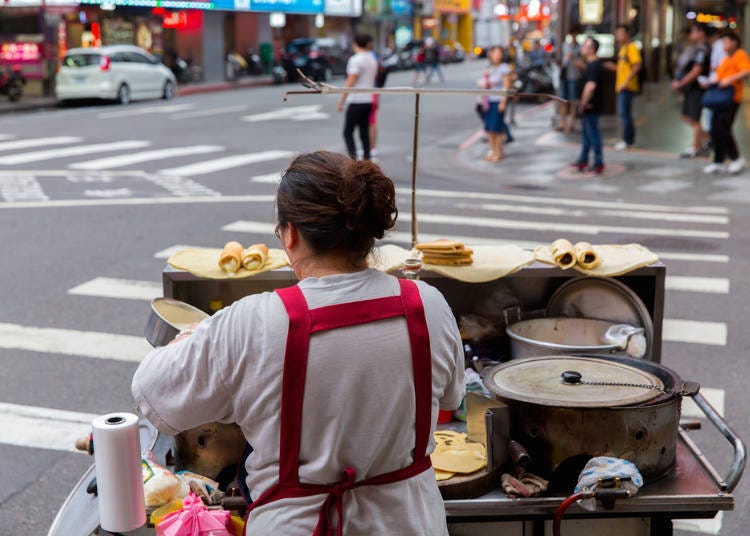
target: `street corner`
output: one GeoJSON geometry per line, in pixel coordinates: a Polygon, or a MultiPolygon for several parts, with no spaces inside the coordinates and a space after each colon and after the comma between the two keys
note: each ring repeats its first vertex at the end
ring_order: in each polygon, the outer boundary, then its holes
{"type": "Polygon", "coordinates": [[[575,167],[571,165],[569,165],[557,172],[556,177],[563,180],[576,180],[599,179],[610,179],[624,174],[628,169],[626,165],[619,163],[605,164],[603,172],[597,173],[588,170],[580,171],[575,167]]]}

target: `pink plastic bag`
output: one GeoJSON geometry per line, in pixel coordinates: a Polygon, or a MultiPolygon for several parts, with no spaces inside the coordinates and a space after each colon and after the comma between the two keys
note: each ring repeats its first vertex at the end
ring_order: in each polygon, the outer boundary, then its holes
{"type": "Polygon", "coordinates": [[[234,532],[227,529],[231,526],[230,512],[223,510],[208,510],[196,494],[190,492],[188,496],[183,499],[183,509],[167,515],[156,528],[156,536],[234,536],[234,532]]]}

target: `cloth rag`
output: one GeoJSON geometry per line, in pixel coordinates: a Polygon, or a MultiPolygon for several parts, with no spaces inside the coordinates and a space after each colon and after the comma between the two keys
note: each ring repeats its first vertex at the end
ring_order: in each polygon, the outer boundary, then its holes
{"type": "MultiPolygon", "coordinates": [[[[589,460],[580,474],[574,493],[589,491],[594,491],[600,488],[602,480],[617,478],[622,480],[621,487],[629,490],[632,496],[637,494],[639,488],[643,486],[643,479],[637,467],[631,462],[623,459],[608,457],[596,457],[589,460]]],[[[580,501],[581,507],[591,511],[596,511],[596,500],[592,498],[580,501]]]]}

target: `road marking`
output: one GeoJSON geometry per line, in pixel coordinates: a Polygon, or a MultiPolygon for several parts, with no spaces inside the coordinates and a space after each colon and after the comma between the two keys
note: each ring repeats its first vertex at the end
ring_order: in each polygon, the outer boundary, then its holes
{"type": "Polygon", "coordinates": [[[726,346],[727,342],[727,327],[726,323],[720,322],[696,321],[677,319],[664,319],[663,324],[663,331],[662,335],[663,341],[701,344],[717,346],[726,346]]]}
{"type": "MultiPolygon", "coordinates": [[[[543,204],[549,204],[559,206],[575,206],[621,210],[636,210],[669,212],[675,210],[675,206],[664,205],[633,203],[628,203],[617,201],[599,201],[570,198],[546,197],[506,194],[484,193],[472,191],[437,190],[433,189],[419,189],[416,197],[428,197],[445,198],[453,200],[478,199],[484,202],[488,200],[499,200],[543,204]]],[[[715,206],[687,206],[680,208],[681,212],[712,214],[728,214],[730,210],[725,207],[715,206]]],[[[411,196],[411,190],[407,188],[396,188],[399,195],[411,196]]]]}
{"type": "Polygon", "coordinates": [[[16,176],[0,176],[0,196],[7,202],[45,202],[49,199],[34,176],[28,175],[20,175],[16,176]]]}
{"type": "Polygon", "coordinates": [[[217,115],[221,114],[241,112],[247,110],[249,106],[247,105],[240,105],[236,106],[231,106],[214,108],[206,110],[198,110],[190,112],[180,113],[170,116],[171,119],[178,120],[217,115]]]}
{"type": "Polygon", "coordinates": [[[148,181],[163,188],[172,194],[178,197],[201,197],[212,196],[221,197],[220,193],[190,179],[179,176],[157,175],[146,175],[144,178],[148,181]]]}
{"type": "Polygon", "coordinates": [[[82,145],[57,149],[53,149],[16,154],[11,156],[0,157],[0,165],[14,165],[66,157],[83,155],[87,154],[123,150],[136,149],[149,146],[151,142],[134,140],[88,145],[82,145]]]}
{"type": "Polygon", "coordinates": [[[81,413],[57,409],[28,406],[6,403],[0,403],[0,429],[4,430],[0,437],[0,443],[17,446],[76,452],[75,443],[77,438],[90,435],[92,422],[99,415],[86,413],[81,413]]]}
{"type": "Polygon", "coordinates": [[[697,292],[707,293],[728,294],[730,286],[729,279],[716,277],[701,277],[679,276],[667,276],[665,286],[667,290],[673,290],[697,292]]]}
{"type": "Polygon", "coordinates": [[[106,112],[98,114],[98,117],[103,119],[124,117],[128,117],[151,114],[162,114],[178,112],[191,109],[195,107],[195,104],[179,104],[151,107],[136,107],[132,106],[125,110],[113,112],[106,112]]]}
{"type": "Polygon", "coordinates": [[[160,197],[116,199],[89,199],[55,200],[40,202],[26,202],[0,203],[0,209],[33,208],[67,208],[74,207],[144,205],[194,204],[219,203],[246,203],[250,202],[267,203],[273,203],[276,199],[274,195],[242,195],[238,196],[212,196],[160,197]]]}
{"type": "Polygon", "coordinates": [[[125,188],[121,188],[117,189],[94,189],[84,190],[83,194],[87,197],[96,198],[128,198],[133,196],[132,190],[125,188]]]}
{"type": "Polygon", "coordinates": [[[202,145],[192,146],[167,148],[128,154],[98,159],[90,161],[71,164],[69,167],[73,169],[90,170],[96,170],[109,169],[132,165],[138,163],[169,158],[197,154],[208,154],[223,151],[224,147],[218,146],[202,145]]]}
{"type": "MultiPolygon", "coordinates": [[[[701,386],[700,392],[703,396],[720,415],[724,416],[725,412],[725,402],[726,394],[724,389],[719,389],[709,388],[701,386]]],[[[706,417],[702,410],[696,405],[690,397],[683,397],[682,403],[681,414],[683,417],[698,418],[704,418],[706,417]]]]}
{"type": "MultiPolygon", "coordinates": [[[[441,234],[420,232],[418,237],[422,241],[430,241],[448,237],[455,240],[471,245],[515,245],[524,249],[532,250],[539,246],[541,242],[471,236],[461,236],[450,233],[441,234]]],[[[275,229],[275,224],[257,221],[240,220],[221,227],[223,231],[265,234],[273,233],[275,229]]],[[[730,257],[722,255],[705,255],[689,253],[657,253],[662,259],[728,263],[730,257]]],[[[410,232],[394,231],[389,231],[381,242],[411,245],[411,236],[410,232]]],[[[189,246],[180,246],[184,248],[189,246]]]]}
{"type": "MultiPolygon", "coordinates": [[[[472,217],[444,214],[419,213],[418,221],[422,223],[430,223],[446,225],[450,224],[498,229],[528,230],[532,231],[564,233],[578,233],[587,235],[614,234],[630,234],[652,236],[677,236],[703,238],[728,239],[730,235],[724,231],[711,231],[645,227],[625,227],[577,224],[557,222],[541,222],[522,220],[513,220],[496,218],[472,217]]],[[[400,221],[411,221],[411,214],[399,214],[400,221]]]]}
{"type": "Polygon", "coordinates": [[[281,108],[268,112],[244,116],[242,119],[248,122],[255,122],[275,120],[307,121],[321,119],[328,119],[330,115],[320,111],[323,105],[305,105],[303,106],[292,106],[281,108]]]}
{"type": "Polygon", "coordinates": [[[263,183],[278,184],[281,179],[281,173],[272,173],[271,174],[259,175],[251,178],[251,182],[259,183],[263,183]]]}
{"type": "Polygon", "coordinates": [[[132,362],[140,362],[151,349],[149,345],[142,336],[119,335],[108,333],[37,327],[6,323],[0,323],[0,348],[76,356],[132,362]]]}
{"type": "Polygon", "coordinates": [[[154,298],[163,296],[162,284],[157,282],[100,277],[96,278],[69,289],[67,294],[74,295],[139,300],[150,300],[154,298]]]}
{"type": "Polygon", "coordinates": [[[172,256],[176,252],[200,246],[194,246],[178,244],[179,245],[174,245],[159,251],[152,256],[157,259],[167,259],[172,256]]]}
{"type": "Polygon", "coordinates": [[[701,533],[700,534],[718,535],[721,533],[724,511],[719,511],[717,515],[712,519],[678,519],[673,521],[673,528],[676,530],[701,533]]]}
{"type": "Polygon", "coordinates": [[[211,160],[174,168],[160,170],[160,173],[169,175],[182,176],[191,176],[205,174],[256,163],[273,160],[289,158],[295,154],[294,152],[277,150],[272,150],[261,152],[242,155],[237,155],[211,160]]]}
{"type": "Polygon", "coordinates": [[[38,138],[16,140],[14,141],[0,142],[0,151],[7,151],[52,145],[62,145],[80,142],[82,138],[71,136],[62,136],[58,137],[38,138]]]}

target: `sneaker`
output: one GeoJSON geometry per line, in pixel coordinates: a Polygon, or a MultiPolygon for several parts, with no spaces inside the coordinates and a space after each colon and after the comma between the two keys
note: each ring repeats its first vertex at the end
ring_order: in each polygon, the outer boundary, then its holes
{"type": "Polygon", "coordinates": [[[597,174],[595,175],[600,175],[604,172],[605,166],[603,165],[596,165],[589,167],[586,172],[597,174]]]}
{"type": "Polygon", "coordinates": [[[690,147],[691,148],[686,149],[679,154],[680,158],[694,158],[699,155],[698,154],[698,150],[694,148],[690,147]]]}
{"type": "Polygon", "coordinates": [[[630,146],[624,141],[618,141],[614,146],[614,150],[618,151],[622,151],[627,149],[630,146]]]}
{"type": "Polygon", "coordinates": [[[740,157],[735,160],[730,162],[727,166],[726,170],[731,174],[736,174],[740,173],[744,169],[747,162],[744,157],[740,157]]]}
{"type": "Polygon", "coordinates": [[[724,165],[720,163],[713,162],[705,166],[703,169],[704,174],[715,174],[722,173],[726,170],[724,165]]]}
{"type": "Polygon", "coordinates": [[[372,157],[377,156],[378,152],[377,149],[373,148],[370,151],[371,158],[372,157]]]}
{"type": "Polygon", "coordinates": [[[587,168],[587,163],[575,162],[571,164],[571,167],[575,168],[580,172],[584,172],[587,168]]]}

